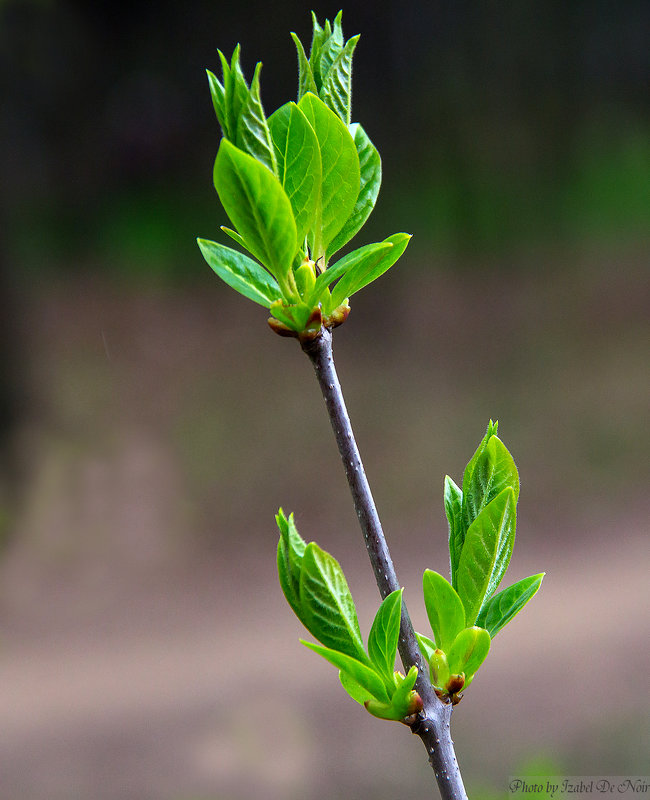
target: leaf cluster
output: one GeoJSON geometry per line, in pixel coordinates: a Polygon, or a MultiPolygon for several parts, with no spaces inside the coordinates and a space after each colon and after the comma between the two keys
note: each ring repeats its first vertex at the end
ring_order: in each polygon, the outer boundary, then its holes
{"type": "Polygon", "coordinates": [[[298,52],[299,86],[297,102],[287,102],[267,118],[260,97],[260,62],[249,87],[239,64],[240,49],[237,45],[230,61],[219,51],[223,80],[208,70],[208,79],[214,107],[223,135],[214,165],[214,186],[233,227],[221,227],[249,255],[204,238],[197,241],[205,259],[220,278],[245,297],[270,309],[270,326],[280,334],[309,338],[325,327],[333,327],[347,319],[350,297],[389,269],[403,253],[411,237],[403,232],[358,249],[331,265],[329,260],[360,230],[374,208],[381,183],[381,158],[360,123],[351,123],[351,92],[352,58],[359,36],[344,41],[340,12],[331,25],[327,20],[322,28],[313,14],[313,35],[309,57],[298,37],[292,34],[298,52]]]}
{"type": "Polygon", "coordinates": [[[421,700],[413,689],[417,676],[417,668],[413,667],[406,676],[394,670],[401,618],[402,590],[394,591],[384,599],[378,610],[369,633],[367,650],[362,640],[355,606],[342,570],[337,561],[314,542],[306,543],[297,531],[292,513],[287,519],[281,508],[276,518],[280,535],[277,554],[279,580],[285,597],[301,622],[321,644],[301,640],[303,644],[323,657],[339,669],[340,680],[347,693],[376,717],[400,721],[421,709],[421,700]]]}
{"type": "Polygon", "coordinates": [[[449,526],[450,582],[437,572],[426,570],[423,577],[424,600],[434,639],[419,635],[420,644],[429,662],[432,683],[441,694],[457,702],[459,690],[469,686],[488,653],[492,639],[523,607],[539,589],[544,573],[526,578],[495,594],[509,564],[514,545],[519,482],[518,473],[512,456],[497,435],[497,424],[490,421],[482,441],[465,469],[461,488],[447,475],[445,479],[444,504],[449,526]]]}

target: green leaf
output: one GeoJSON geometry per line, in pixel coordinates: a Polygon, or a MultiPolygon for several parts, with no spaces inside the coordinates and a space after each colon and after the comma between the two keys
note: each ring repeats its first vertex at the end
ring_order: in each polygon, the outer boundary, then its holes
{"type": "Polygon", "coordinates": [[[337,284],[332,292],[331,307],[335,308],[357,292],[378,278],[394,265],[406,248],[412,236],[405,233],[398,233],[387,238],[381,244],[392,245],[377,262],[371,259],[367,262],[356,265],[354,269],[349,269],[337,284]]]}
{"type": "Polygon", "coordinates": [[[367,245],[350,252],[329,267],[317,277],[312,295],[314,299],[319,298],[325,288],[341,278],[345,273],[362,265],[367,265],[372,261],[371,266],[377,263],[380,258],[392,248],[392,243],[381,242],[367,245]]]}
{"type": "Polygon", "coordinates": [[[265,307],[269,308],[272,303],[282,297],[278,284],[268,272],[250,258],[236,251],[212,241],[201,239],[197,239],[198,244],[207,263],[223,281],[244,296],[265,307]]]}
{"type": "Polygon", "coordinates": [[[492,435],[488,440],[476,460],[468,480],[463,482],[463,517],[465,528],[468,529],[472,522],[491,501],[507,487],[513,488],[516,504],[519,494],[519,481],[517,469],[512,457],[503,443],[496,435],[492,435]]]}
{"type": "Polygon", "coordinates": [[[214,184],[226,212],[251,252],[276,278],[283,289],[296,251],[296,229],[290,202],[278,180],[268,169],[255,159],[237,148],[227,140],[222,139],[214,167],[214,184]]]}
{"type": "Polygon", "coordinates": [[[465,673],[466,684],[476,672],[483,662],[489,652],[491,639],[487,631],[482,628],[474,626],[462,630],[455,639],[447,655],[449,670],[451,674],[465,673]]]}
{"type": "Polygon", "coordinates": [[[422,653],[427,663],[436,649],[436,645],[434,641],[430,638],[416,632],[416,637],[422,653]]]}
{"type": "MultiPolygon", "coordinates": [[[[333,64],[343,49],[344,43],[344,39],[341,24],[342,13],[340,11],[336,16],[331,34],[323,39],[320,50],[319,64],[321,81],[319,88],[322,89],[326,82],[329,73],[333,64]]],[[[326,21],[325,32],[329,33],[329,22],[326,21]]]]}
{"type": "Polygon", "coordinates": [[[397,675],[397,685],[391,695],[390,702],[387,704],[368,699],[364,704],[369,713],[379,718],[397,721],[401,720],[408,715],[422,709],[422,700],[413,692],[413,687],[417,679],[418,673],[417,667],[412,666],[406,677],[397,675]]]}
{"type": "Polygon", "coordinates": [[[317,89],[320,89],[321,81],[320,62],[322,46],[324,42],[331,34],[331,28],[328,21],[325,22],[326,27],[322,28],[318,22],[315,14],[312,10],[313,33],[310,51],[309,62],[317,89]]]}
{"type": "Polygon", "coordinates": [[[425,605],[427,613],[432,629],[436,646],[446,652],[451,646],[459,632],[465,628],[465,611],[461,600],[457,593],[443,576],[436,572],[426,569],[423,576],[423,586],[425,605]]]}
{"type": "Polygon", "coordinates": [[[221,225],[220,229],[243,248],[250,251],[246,244],[245,240],[238,232],[231,229],[226,226],[221,225]]]}
{"type": "Polygon", "coordinates": [[[237,121],[249,91],[239,65],[240,46],[238,44],[234,49],[230,65],[221,51],[218,51],[223,73],[224,99],[224,111],[225,117],[223,122],[220,120],[224,136],[234,143],[236,138],[237,121]]]}
{"type": "Polygon", "coordinates": [[[448,540],[450,557],[450,573],[452,586],[456,589],[456,572],[465,537],[465,530],[462,517],[462,491],[449,476],[445,476],[444,487],[444,504],[449,530],[448,540]]]}
{"type": "Polygon", "coordinates": [[[361,228],[367,220],[375,205],[381,184],[382,173],[381,160],[378,152],[360,124],[354,123],[349,129],[356,147],[360,166],[360,188],[354,208],[343,227],[330,244],[328,250],[328,258],[346,244],[361,228]]]}
{"type": "Polygon", "coordinates": [[[213,104],[215,112],[224,136],[228,136],[225,89],[218,79],[210,70],[206,70],[213,104]]]}
{"type": "Polygon", "coordinates": [[[351,90],[353,53],[360,37],[357,35],[349,40],[336,56],[328,70],[319,94],[324,103],[340,117],[346,125],[350,125],[351,119],[351,90]]]}
{"type": "Polygon", "coordinates": [[[370,631],[368,642],[368,653],[373,664],[377,669],[389,682],[394,683],[393,673],[395,668],[395,661],[400,629],[402,598],[402,589],[392,592],[384,599],[377,612],[370,631]]]}
{"type": "Polygon", "coordinates": [[[435,649],[428,658],[431,684],[443,690],[450,676],[448,661],[445,652],[440,649],[435,649]]]}
{"type": "Polygon", "coordinates": [[[279,510],[276,520],[280,534],[277,553],[278,570],[281,587],[286,598],[297,617],[302,621],[300,598],[300,575],[306,544],[296,529],[292,513],[287,520],[282,509],[279,510]]]}
{"type": "Polygon", "coordinates": [[[371,693],[355,680],[348,673],[343,670],[339,670],[339,679],[343,687],[353,700],[364,706],[367,701],[374,699],[374,697],[371,693]]]}
{"type": "Polygon", "coordinates": [[[349,674],[351,678],[370,693],[373,697],[382,702],[390,702],[384,683],[378,673],[370,666],[341,651],[301,640],[302,644],[320,655],[339,669],[349,674]]]}
{"type": "Polygon", "coordinates": [[[326,254],[329,244],[341,229],[354,209],[360,186],[360,171],[359,160],[354,142],[346,126],[337,115],[333,112],[315,95],[308,93],[300,100],[299,107],[307,118],[317,137],[321,154],[322,174],[321,188],[317,210],[314,233],[311,237],[312,258],[316,261],[326,254]]]}
{"type": "Polygon", "coordinates": [[[517,614],[521,611],[524,606],[536,593],[540,587],[545,573],[541,573],[521,580],[490,598],[483,607],[477,619],[477,624],[486,629],[492,638],[517,614]]]}
{"type": "Polygon", "coordinates": [[[275,154],[267,122],[261,102],[259,76],[262,64],[257,63],[250,89],[243,104],[237,121],[235,145],[263,164],[274,174],[278,174],[275,154]]]}
{"type": "Polygon", "coordinates": [[[296,34],[292,32],[291,36],[296,46],[298,58],[299,70],[299,79],[298,102],[308,91],[318,95],[318,90],[314,78],[311,66],[306,56],[304,48],[300,40],[296,34]]]}
{"type": "Polygon", "coordinates": [[[369,660],[364,648],[354,603],[341,567],[335,559],[313,542],[307,545],[302,562],[300,581],[300,601],[304,623],[308,629],[322,644],[367,664],[369,660]]]}
{"type": "Polygon", "coordinates": [[[322,173],[319,143],[315,134],[305,115],[295,103],[287,103],[275,112],[269,119],[269,126],[277,156],[278,170],[280,181],[290,201],[297,230],[297,246],[301,247],[310,228],[314,225],[319,202],[322,173]]]}
{"type": "Polygon", "coordinates": [[[486,432],[479,445],[466,467],[463,476],[463,492],[469,485],[469,483],[477,461],[484,451],[490,438],[494,435],[497,435],[498,427],[498,422],[494,422],[490,420],[487,427],[486,432]]]}
{"type": "MultiPolygon", "coordinates": [[[[306,327],[314,311],[312,307],[302,302],[288,305],[281,301],[277,301],[270,306],[271,315],[277,319],[289,328],[297,332],[303,331],[306,327]]],[[[320,322],[318,326],[320,329],[320,322]]]]}
{"type": "Polygon", "coordinates": [[[510,487],[505,489],[487,505],[470,526],[467,532],[458,567],[458,592],[465,608],[466,616],[466,623],[474,623],[485,601],[493,593],[504,574],[509,562],[514,542],[516,519],[516,504],[514,489],[510,487]]]}

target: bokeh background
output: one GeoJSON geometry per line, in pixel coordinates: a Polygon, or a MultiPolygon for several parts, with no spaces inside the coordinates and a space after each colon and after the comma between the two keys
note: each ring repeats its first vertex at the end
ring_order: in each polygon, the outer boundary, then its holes
{"type": "MultiPolygon", "coordinates": [[[[302,800],[423,797],[433,789],[424,751],[401,726],[375,721],[347,699],[330,667],[298,644],[301,630],[276,586],[274,514],[280,504],[296,513],[299,529],[342,561],[366,632],[379,602],[317,386],[297,345],[270,333],[263,310],[243,300],[212,276],[195,246],[195,236],[219,239],[224,216],[210,182],[219,136],[203,71],[241,40],[247,76],[261,59],[263,100],[268,113],[296,94],[295,55],[289,30],[310,41],[310,7],[297,2],[94,3],[50,0],[4,0],[0,6],[2,177],[0,188],[0,462],[0,796],[17,800],[302,800]]],[[[423,567],[446,569],[443,474],[459,478],[490,417],[495,419],[521,470],[518,543],[506,581],[547,570],[541,594],[495,641],[492,655],[454,716],[455,742],[473,798],[503,797],[509,775],[648,775],[648,520],[650,228],[650,7],[645,1],[355,2],[344,5],[344,32],[363,34],[356,52],[353,109],[384,157],[384,184],[375,213],[356,241],[362,244],[405,229],[415,237],[400,265],[354,300],[350,320],[334,334],[339,373],[415,625],[427,629],[419,588],[423,567]]],[[[315,3],[320,21],[339,7],[315,3]]]]}

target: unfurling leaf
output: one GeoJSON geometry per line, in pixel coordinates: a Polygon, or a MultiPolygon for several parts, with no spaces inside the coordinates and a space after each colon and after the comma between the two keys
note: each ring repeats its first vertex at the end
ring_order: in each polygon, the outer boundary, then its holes
{"type": "Polygon", "coordinates": [[[392,682],[399,636],[403,590],[399,589],[391,593],[384,599],[377,612],[371,628],[368,640],[368,653],[373,664],[383,676],[392,682]]]}
{"type": "Polygon", "coordinates": [[[521,611],[524,606],[536,593],[540,587],[545,573],[541,573],[521,580],[490,598],[483,607],[477,619],[477,624],[486,629],[492,638],[517,614],[521,611]]]}
{"type": "Polygon", "coordinates": [[[437,648],[447,652],[451,646],[459,632],[465,628],[465,611],[461,600],[457,593],[446,579],[438,573],[431,570],[425,570],[423,577],[423,588],[426,611],[434,634],[434,638],[437,648]]]}

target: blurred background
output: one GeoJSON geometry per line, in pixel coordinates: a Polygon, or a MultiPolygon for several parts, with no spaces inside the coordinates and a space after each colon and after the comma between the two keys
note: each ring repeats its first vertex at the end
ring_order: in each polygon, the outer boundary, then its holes
{"type": "MultiPolygon", "coordinates": [[[[296,94],[296,57],[289,30],[311,41],[310,6],[295,2],[94,3],[50,0],[5,0],[0,5],[1,116],[0,255],[0,649],[0,796],[25,800],[301,800],[416,797],[433,791],[425,753],[401,726],[374,721],[345,696],[331,667],[298,644],[301,629],[276,585],[274,512],[295,510],[300,532],[334,554],[346,570],[365,634],[379,602],[331,432],[309,364],[295,343],[271,334],[264,310],[240,298],[211,274],[194,243],[197,236],[224,241],[218,227],[226,221],[210,181],[219,136],[204,71],[241,41],[246,76],[263,60],[262,93],[267,114],[296,94]]],[[[379,202],[357,246],[405,229],[415,236],[400,265],[353,300],[349,321],[334,334],[338,369],[405,596],[417,627],[427,631],[419,585],[424,566],[445,572],[447,531],[442,504],[443,476],[459,478],[491,417],[517,461],[522,481],[517,544],[507,583],[546,569],[542,591],[495,641],[490,658],[454,716],[454,736],[467,785],[473,798],[503,797],[509,775],[648,775],[648,522],[650,227],[650,6],[643,0],[540,0],[536,2],[385,2],[380,7],[355,0],[344,5],[343,32],[363,34],[355,56],[353,111],[383,155],[384,179],[379,202]]],[[[314,4],[319,20],[336,15],[339,5],[314,4]]]]}

